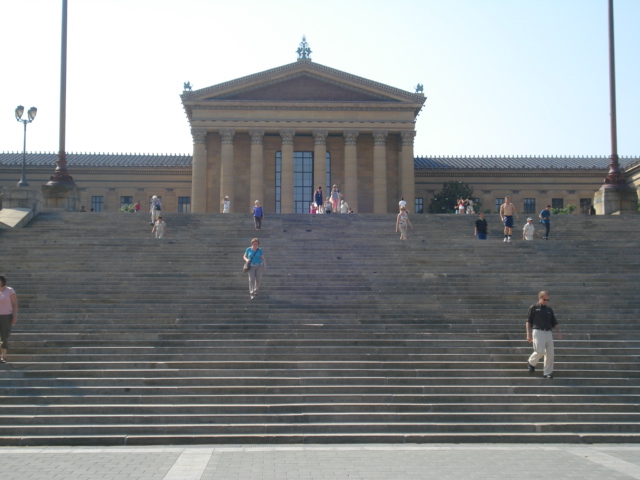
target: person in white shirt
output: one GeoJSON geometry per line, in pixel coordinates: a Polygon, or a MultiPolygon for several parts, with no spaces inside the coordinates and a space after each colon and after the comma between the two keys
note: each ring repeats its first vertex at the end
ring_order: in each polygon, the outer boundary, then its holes
{"type": "Polygon", "coordinates": [[[228,196],[225,196],[222,202],[221,201],[221,205],[223,209],[223,213],[227,214],[230,213],[230,200],[228,196]]]}
{"type": "Polygon", "coordinates": [[[154,195],[151,200],[150,206],[151,220],[150,225],[154,225],[157,220],[158,216],[161,215],[162,205],[162,203],[158,196],[154,195]]]}
{"type": "Polygon", "coordinates": [[[151,232],[151,233],[155,233],[155,238],[164,238],[166,234],[166,224],[163,220],[163,216],[159,216],[151,232]]]}
{"type": "Polygon", "coordinates": [[[405,201],[403,197],[402,197],[400,202],[399,203],[399,208],[401,211],[402,207],[406,207],[407,202],[405,201]]]}
{"type": "Polygon", "coordinates": [[[528,217],[530,218],[527,218],[527,223],[524,225],[523,230],[523,240],[531,241],[532,240],[534,235],[540,235],[536,232],[535,231],[535,227],[534,227],[532,218],[528,217]]]}
{"type": "Polygon", "coordinates": [[[15,291],[10,287],[6,286],[6,278],[0,274],[0,339],[2,343],[0,347],[0,363],[7,363],[5,358],[8,347],[8,341],[11,331],[12,326],[16,324],[18,320],[18,305],[15,291]]]}

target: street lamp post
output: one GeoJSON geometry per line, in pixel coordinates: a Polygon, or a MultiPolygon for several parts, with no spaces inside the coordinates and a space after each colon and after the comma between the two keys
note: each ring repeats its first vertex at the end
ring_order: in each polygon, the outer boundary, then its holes
{"type": "Polygon", "coordinates": [[[20,104],[15,110],[16,121],[23,123],[24,127],[23,157],[22,164],[22,171],[21,180],[16,184],[20,187],[30,186],[26,180],[26,138],[27,124],[32,122],[35,118],[37,113],[37,107],[32,107],[27,111],[28,119],[22,119],[24,111],[24,107],[20,104]]]}

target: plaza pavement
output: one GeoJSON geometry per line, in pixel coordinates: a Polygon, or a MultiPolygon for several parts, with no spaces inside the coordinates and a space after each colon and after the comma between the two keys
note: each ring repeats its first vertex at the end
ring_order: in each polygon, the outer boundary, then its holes
{"type": "Polygon", "coordinates": [[[497,445],[329,445],[301,446],[249,445],[186,447],[14,447],[0,448],[0,479],[5,480],[211,480],[245,480],[274,479],[339,480],[494,479],[538,480],[543,478],[550,479],[613,480],[640,479],[640,445],[576,445],[572,444],[526,445],[521,444],[497,445]]]}

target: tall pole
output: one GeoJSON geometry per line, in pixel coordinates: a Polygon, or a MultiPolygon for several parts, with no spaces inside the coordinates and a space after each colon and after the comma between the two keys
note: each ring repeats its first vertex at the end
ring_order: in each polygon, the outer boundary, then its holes
{"type": "Polygon", "coordinates": [[[22,170],[21,179],[18,183],[18,187],[30,186],[26,180],[26,141],[27,125],[28,121],[23,121],[24,126],[23,145],[23,151],[22,170]]]}
{"type": "Polygon", "coordinates": [[[59,138],[59,150],[54,173],[47,185],[74,185],[73,178],[68,174],[67,169],[65,142],[66,134],[66,84],[67,62],[67,0],[62,0],[62,26],[61,49],[61,66],[60,89],[60,114],[59,127],[60,131],[59,138]]]}
{"type": "Polygon", "coordinates": [[[620,170],[618,153],[617,148],[617,125],[616,102],[615,62],[614,27],[614,23],[613,0],[608,0],[608,16],[609,38],[609,70],[610,92],[610,112],[611,118],[610,122],[611,130],[611,153],[609,167],[609,172],[603,184],[602,188],[615,188],[626,187],[626,182],[620,170]]]}

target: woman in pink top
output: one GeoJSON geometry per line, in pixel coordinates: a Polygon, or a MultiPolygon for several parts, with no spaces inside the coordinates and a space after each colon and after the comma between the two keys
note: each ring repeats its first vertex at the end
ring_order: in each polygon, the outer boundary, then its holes
{"type": "Polygon", "coordinates": [[[2,345],[1,343],[0,356],[0,363],[6,363],[5,357],[8,346],[8,341],[11,329],[11,327],[17,323],[18,307],[17,299],[14,290],[10,287],[6,286],[6,278],[0,274],[0,334],[2,345]]]}

